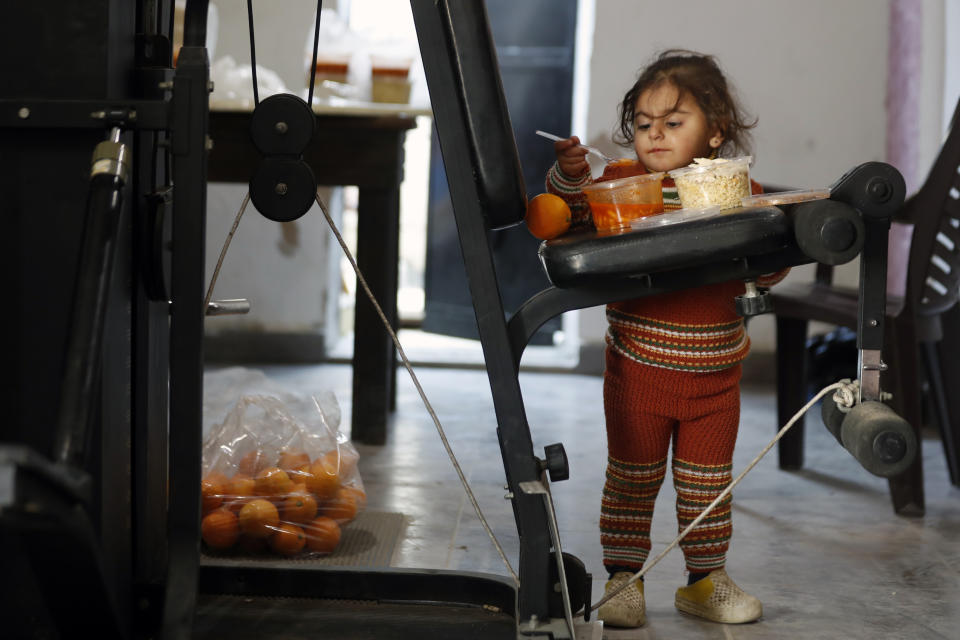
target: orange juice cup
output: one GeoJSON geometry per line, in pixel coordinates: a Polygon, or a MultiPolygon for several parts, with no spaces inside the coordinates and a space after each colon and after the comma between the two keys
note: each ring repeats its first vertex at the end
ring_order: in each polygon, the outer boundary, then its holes
{"type": "Polygon", "coordinates": [[[663,204],[662,186],[663,172],[658,172],[599,182],[585,187],[583,191],[587,198],[592,213],[594,224],[598,230],[614,230],[630,227],[631,220],[662,213],[664,209],[663,204]]]}

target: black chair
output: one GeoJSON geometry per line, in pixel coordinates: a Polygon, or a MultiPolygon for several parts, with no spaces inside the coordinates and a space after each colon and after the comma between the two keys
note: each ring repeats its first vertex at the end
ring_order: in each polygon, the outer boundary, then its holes
{"type": "MultiPolygon", "coordinates": [[[[952,484],[960,486],[960,376],[956,363],[960,356],[957,333],[957,303],[960,275],[960,106],[958,102],[950,133],[924,184],[895,215],[893,225],[906,225],[896,230],[910,240],[906,244],[891,243],[891,254],[900,253],[900,262],[906,264],[905,287],[888,295],[886,316],[885,359],[889,367],[884,376],[884,389],[893,392],[891,407],[917,429],[918,443],[922,417],[922,382],[925,377],[929,388],[929,404],[940,431],[952,484]]],[[[808,322],[813,320],[853,328],[857,322],[857,290],[833,285],[831,266],[819,264],[813,282],[784,283],[772,290],[777,336],[777,402],[779,425],[789,419],[805,402],[806,378],[804,352],[808,322]]],[[[894,511],[905,516],[920,516],[924,511],[922,459],[920,455],[906,472],[889,480],[894,511]]],[[[803,425],[798,425],[779,443],[780,468],[797,469],[803,466],[803,425]]]]}
{"type": "MultiPolygon", "coordinates": [[[[536,456],[518,380],[520,358],[532,334],[548,319],[570,310],[738,278],[748,280],[784,267],[820,260],[834,263],[854,258],[865,243],[862,213],[888,217],[903,199],[902,178],[890,167],[877,162],[859,166],[844,176],[843,197],[791,206],[736,209],[721,217],[677,224],[643,232],[606,233],[584,232],[542,243],[539,254],[552,286],[534,295],[507,319],[490,250],[490,236],[498,230],[523,221],[527,197],[510,120],[500,83],[496,54],[482,1],[448,0],[411,0],[433,111],[499,427],[498,434],[520,539],[518,614],[521,628],[540,628],[564,614],[555,598],[551,551],[560,545],[549,533],[551,510],[536,487],[566,478],[567,467],[562,445],[548,445],[544,458],[536,456]],[[843,242],[821,242],[827,227],[842,228],[843,242]],[[878,200],[866,185],[884,184],[884,197],[878,200]]],[[[567,572],[572,611],[589,604],[589,583],[576,585],[567,572]]],[[[563,566],[580,562],[565,556],[563,566]]]]}

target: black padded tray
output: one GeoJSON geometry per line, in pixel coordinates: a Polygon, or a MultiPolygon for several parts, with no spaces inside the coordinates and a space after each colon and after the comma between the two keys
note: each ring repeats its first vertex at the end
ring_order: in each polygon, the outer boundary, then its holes
{"type": "Polygon", "coordinates": [[[539,255],[549,280],[555,287],[572,287],[606,280],[679,269],[772,253],[795,245],[791,222],[786,213],[778,207],[735,208],[716,217],[639,230],[626,229],[618,233],[592,231],[571,234],[541,243],[539,255]]]}

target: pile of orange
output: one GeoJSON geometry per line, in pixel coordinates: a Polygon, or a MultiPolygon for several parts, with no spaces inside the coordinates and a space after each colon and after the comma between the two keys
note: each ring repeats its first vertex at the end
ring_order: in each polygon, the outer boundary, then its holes
{"type": "Polygon", "coordinates": [[[342,482],[354,476],[357,459],[355,452],[333,450],[312,460],[305,452],[283,450],[275,460],[256,449],[240,460],[235,473],[231,476],[218,472],[208,473],[201,481],[203,517],[201,528],[202,539],[209,548],[219,550],[234,549],[245,552],[256,552],[269,549],[282,555],[294,555],[304,550],[325,553],[333,552],[340,541],[341,527],[354,519],[367,500],[364,490],[342,482]]]}

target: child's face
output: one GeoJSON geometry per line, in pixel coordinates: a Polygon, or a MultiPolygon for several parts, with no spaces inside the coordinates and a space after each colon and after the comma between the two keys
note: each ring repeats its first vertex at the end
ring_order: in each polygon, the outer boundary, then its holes
{"type": "Polygon", "coordinates": [[[634,129],[634,148],[640,161],[649,171],[668,171],[689,165],[697,157],[706,157],[722,143],[723,138],[718,128],[710,128],[703,112],[694,100],[688,95],[681,96],[673,84],[663,84],[643,92],[636,102],[634,129]]]}

